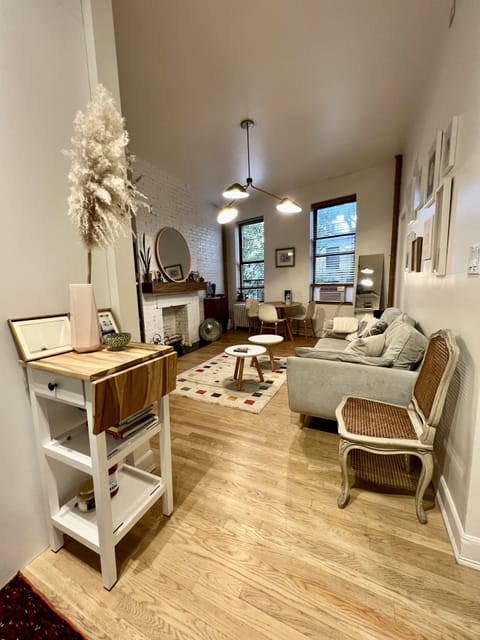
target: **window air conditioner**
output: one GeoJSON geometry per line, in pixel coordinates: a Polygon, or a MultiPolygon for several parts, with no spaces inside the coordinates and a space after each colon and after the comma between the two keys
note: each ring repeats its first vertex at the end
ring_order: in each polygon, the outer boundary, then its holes
{"type": "Polygon", "coordinates": [[[319,293],[319,301],[322,302],[339,303],[343,303],[345,299],[345,286],[321,286],[319,293]]]}

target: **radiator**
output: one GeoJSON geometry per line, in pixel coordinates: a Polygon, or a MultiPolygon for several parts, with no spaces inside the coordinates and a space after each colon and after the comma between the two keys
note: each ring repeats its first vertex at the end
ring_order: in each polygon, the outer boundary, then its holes
{"type": "Polygon", "coordinates": [[[235,330],[238,327],[244,327],[248,328],[249,324],[247,315],[245,307],[245,303],[233,303],[233,326],[235,330]]]}

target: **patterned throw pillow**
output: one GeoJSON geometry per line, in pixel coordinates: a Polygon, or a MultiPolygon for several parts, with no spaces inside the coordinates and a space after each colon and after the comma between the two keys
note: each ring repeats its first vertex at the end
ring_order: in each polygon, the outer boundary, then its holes
{"type": "Polygon", "coordinates": [[[388,325],[385,321],[381,320],[377,320],[369,330],[365,333],[364,333],[362,337],[367,337],[382,334],[384,333],[388,326],[388,325]]]}

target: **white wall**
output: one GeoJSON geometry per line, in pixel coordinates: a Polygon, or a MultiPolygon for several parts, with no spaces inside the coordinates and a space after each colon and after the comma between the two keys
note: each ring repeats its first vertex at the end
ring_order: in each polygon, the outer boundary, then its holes
{"type": "MultiPolygon", "coordinates": [[[[3,243],[0,259],[2,277],[0,281],[0,351],[2,355],[0,397],[2,445],[0,449],[0,483],[2,487],[0,517],[0,586],[47,546],[47,541],[32,420],[24,376],[7,323],[6,319],[68,312],[68,283],[86,282],[87,270],[86,253],[67,214],[69,160],[61,151],[70,148],[73,120],[77,110],[83,108],[91,97],[89,84],[82,4],[81,0],[0,0],[0,76],[2,80],[0,111],[2,150],[0,165],[2,203],[3,243]]],[[[94,254],[94,286],[98,306],[111,307],[110,280],[105,251],[94,254]]]]}
{"type": "MultiPolygon", "coordinates": [[[[228,225],[229,277],[229,289],[234,294],[238,286],[238,261],[235,270],[229,267],[234,264],[236,227],[236,222],[260,215],[264,215],[265,243],[265,300],[283,299],[284,289],[292,289],[294,300],[305,302],[310,299],[310,212],[312,203],[352,194],[357,194],[357,210],[358,218],[356,255],[384,253],[385,268],[384,277],[384,300],[388,280],[393,202],[394,170],[394,160],[392,159],[378,165],[349,175],[341,176],[289,191],[289,196],[301,205],[303,212],[289,216],[278,213],[275,208],[276,202],[270,198],[259,198],[255,195],[250,202],[239,205],[239,216],[235,222],[228,225]],[[296,251],[295,268],[275,268],[275,248],[295,247],[296,251]]],[[[325,305],[326,316],[330,317],[339,312],[338,305],[325,305]]],[[[353,315],[353,307],[344,305],[340,313],[353,315]]]]}
{"type": "MultiPolygon", "coordinates": [[[[476,0],[464,0],[457,4],[456,17],[451,30],[445,24],[443,45],[434,71],[425,88],[425,99],[411,128],[405,158],[404,186],[408,184],[416,160],[422,165],[438,130],[446,129],[453,115],[459,115],[459,134],[456,165],[450,174],[454,181],[446,277],[437,277],[431,273],[402,273],[403,256],[399,257],[399,304],[418,320],[427,334],[441,327],[450,327],[457,338],[461,352],[457,378],[454,382],[446,418],[442,423],[436,443],[437,466],[437,481],[442,506],[455,549],[460,560],[480,567],[480,503],[477,496],[480,483],[480,430],[479,397],[480,337],[478,325],[480,278],[466,274],[469,245],[480,241],[480,87],[478,71],[480,67],[480,3],[476,0]]],[[[407,232],[412,230],[422,237],[424,221],[433,211],[420,211],[416,222],[407,229],[403,220],[401,245],[407,232]]]]}

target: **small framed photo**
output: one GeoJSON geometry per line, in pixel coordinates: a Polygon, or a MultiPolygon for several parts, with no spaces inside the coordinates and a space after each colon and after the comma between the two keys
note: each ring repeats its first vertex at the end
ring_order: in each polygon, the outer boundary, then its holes
{"type": "Polygon", "coordinates": [[[432,261],[432,271],[438,276],[442,276],[446,275],[448,245],[449,235],[452,182],[451,178],[447,178],[442,183],[437,190],[435,196],[435,218],[433,232],[432,261]]]}
{"type": "Polygon", "coordinates": [[[164,269],[165,273],[171,280],[176,281],[184,281],[183,269],[181,264],[175,264],[173,265],[165,266],[164,269]]]}
{"type": "Polygon", "coordinates": [[[435,196],[435,192],[439,183],[442,142],[443,132],[439,131],[434,142],[429,151],[428,156],[426,170],[425,202],[425,205],[429,206],[434,203],[435,196]]]}
{"type": "Polygon", "coordinates": [[[98,316],[100,327],[102,337],[108,334],[112,333],[116,333],[120,331],[118,324],[115,318],[111,309],[99,309],[98,312],[98,316]]]}
{"type": "Polygon", "coordinates": [[[415,212],[422,208],[424,204],[424,189],[423,172],[420,166],[416,171],[414,176],[413,189],[413,208],[415,212]]]}
{"type": "Polygon", "coordinates": [[[454,115],[448,127],[444,133],[443,143],[441,157],[441,175],[444,176],[448,174],[455,165],[458,125],[458,117],[454,115]]]}
{"type": "Polygon", "coordinates": [[[25,362],[72,351],[71,343],[70,322],[68,314],[62,315],[53,315],[37,317],[9,319],[8,322],[20,359],[25,362]]]}
{"type": "Polygon", "coordinates": [[[417,236],[414,240],[412,244],[412,271],[418,272],[422,272],[422,252],[423,236],[417,236]]]}
{"type": "Polygon", "coordinates": [[[405,261],[405,271],[409,272],[413,270],[412,268],[413,264],[413,244],[417,235],[413,231],[407,234],[406,240],[405,261]]]}
{"type": "Polygon", "coordinates": [[[404,206],[406,217],[407,224],[410,224],[415,221],[416,218],[414,206],[414,198],[415,178],[411,178],[407,183],[404,196],[405,197],[404,206]]]}
{"type": "Polygon", "coordinates": [[[282,248],[280,249],[276,249],[275,254],[275,267],[295,267],[295,248],[282,248]]]}
{"type": "Polygon", "coordinates": [[[432,248],[432,237],[434,216],[432,216],[426,220],[424,224],[423,234],[423,260],[430,260],[432,256],[431,254],[432,248]]]}

